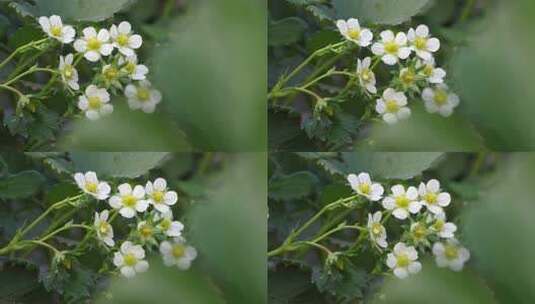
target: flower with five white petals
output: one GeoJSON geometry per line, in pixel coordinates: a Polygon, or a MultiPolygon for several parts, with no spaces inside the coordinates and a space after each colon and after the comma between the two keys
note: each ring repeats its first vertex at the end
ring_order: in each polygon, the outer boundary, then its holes
{"type": "Polygon", "coordinates": [[[155,215],[154,219],[157,223],[158,221],[157,228],[170,237],[176,237],[181,236],[184,226],[181,222],[177,221],[173,221],[173,215],[171,211],[161,214],[159,213],[155,215]]]}
{"type": "Polygon", "coordinates": [[[456,239],[450,239],[443,243],[442,242],[438,242],[434,244],[432,250],[435,257],[436,263],[438,267],[448,267],[454,271],[461,271],[464,265],[470,258],[470,252],[466,248],[462,247],[456,239]]]}
{"type": "Polygon", "coordinates": [[[135,54],[135,50],[141,47],[143,41],[141,36],[132,33],[131,23],[124,21],[117,26],[113,24],[110,29],[110,34],[113,42],[113,46],[117,48],[124,56],[131,56],[135,54]]]}
{"type": "Polygon", "coordinates": [[[75,29],[71,26],[67,25],[63,25],[61,17],[53,14],[50,18],[44,16],[39,18],[38,21],[41,26],[42,30],[50,37],[56,39],[61,42],[65,44],[69,44],[73,41],[76,34],[75,29]]]}
{"type": "Polygon", "coordinates": [[[162,255],[165,266],[171,266],[175,265],[182,270],[186,270],[190,268],[192,262],[197,256],[197,252],[195,248],[191,246],[186,245],[185,239],[181,237],[175,237],[172,242],[168,241],[163,241],[160,245],[160,251],[162,255]]]}
{"type": "Polygon", "coordinates": [[[411,49],[407,45],[407,38],[405,33],[401,32],[396,35],[390,30],[387,30],[380,33],[381,41],[373,44],[371,49],[373,54],[380,56],[383,62],[388,65],[394,65],[399,62],[399,59],[407,59],[411,53],[411,49]]]}
{"type": "Polygon", "coordinates": [[[131,184],[125,183],[118,186],[119,193],[113,196],[109,199],[109,203],[112,208],[117,209],[122,216],[126,218],[131,218],[135,216],[136,212],[144,212],[148,206],[148,202],[145,198],[145,191],[143,186],[137,185],[132,189],[131,184]]]}
{"type": "Polygon", "coordinates": [[[371,57],[367,57],[362,60],[358,59],[357,64],[357,73],[359,80],[360,85],[364,88],[370,93],[375,94],[377,93],[375,73],[370,69],[371,63],[371,57]]]}
{"type": "Polygon", "coordinates": [[[107,246],[112,247],[116,244],[113,239],[114,235],[113,228],[108,222],[109,214],[109,210],[105,210],[100,213],[95,212],[94,227],[96,231],[98,239],[104,242],[107,246]]]}
{"type": "Polygon", "coordinates": [[[80,53],[84,53],[84,57],[91,62],[96,62],[100,60],[102,56],[108,56],[112,53],[113,49],[113,45],[109,42],[110,36],[109,32],[105,29],[101,29],[98,33],[94,27],[88,27],[83,30],[83,37],[75,41],[74,46],[75,50],[80,53]]]}
{"type": "Polygon", "coordinates": [[[340,33],[347,39],[355,43],[361,47],[366,47],[370,45],[373,38],[373,34],[370,30],[365,28],[361,28],[358,19],[352,18],[348,20],[337,20],[336,24],[340,33]]]}
{"type": "Polygon", "coordinates": [[[156,210],[163,213],[170,211],[170,206],[174,205],[177,201],[178,197],[176,191],[169,191],[167,187],[167,183],[165,179],[161,178],[157,178],[154,182],[148,181],[145,187],[145,190],[149,203],[153,205],[156,210]]]}
{"type": "Polygon", "coordinates": [[[440,238],[453,238],[456,231],[458,227],[453,223],[446,221],[446,216],[444,212],[437,214],[433,216],[428,217],[427,221],[431,223],[430,230],[437,234],[440,238]]]}
{"type": "Polygon", "coordinates": [[[385,227],[381,224],[382,214],[379,210],[373,214],[368,214],[368,220],[367,227],[369,231],[370,239],[379,246],[383,248],[387,248],[387,243],[386,241],[387,235],[385,227]]]}
{"type": "Polygon", "coordinates": [[[378,99],[377,103],[375,108],[378,114],[382,115],[383,120],[388,124],[394,124],[401,120],[404,120],[409,118],[411,114],[411,110],[407,106],[407,98],[403,92],[399,92],[391,88],[387,88],[383,93],[382,98],[378,99]]]}
{"type": "Polygon", "coordinates": [[[118,63],[122,70],[125,71],[128,76],[133,80],[146,80],[146,74],[148,74],[149,70],[145,65],[138,64],[138,60],[137,55],[133,55],[125,58],[120,56],[118,63]]]}
{"type": "Polygon", "coordinates": [[[386,263],[389,268],[392,269],[395,276],[402,279],[406,278],[410,274],[418,273],[421,269],[421,263],[417,261],[418,257],[418,253],[413,246],[407,246],[405,243],[401,242],[395,245],[392,253],[388,253],[386,263]]]}
{"type": "Polygon", "coordinates": [[[432,84],[439,84],[443,83],[445,78],[447,74],[445,70],[441,68],[435,68],[435,60],[432,56],[429,60],[425,61],[417,61],[416,65],[416,69],[419,69],[421,74],[425,77],[428,82],[432,84]]]}
{"type": "Polygon", "coordinates": [[[110,96],[106,89],[100,88],[94,85],[89,85],[85,91],[85,95],[80,96],[78,104],[79,109],[83,111],[88,119],[92,120],[96,120],[103,116],[113,113],[113,105],[109,104],[110,96]]]}
{"type": "Polygon", "coordinates": [[[429,29],[426,25],[419,25],[415,31],[412,27],[408,32],[407,37],[411,46],[412,50],[416,52],[417,56],[424,60],[429,60],[433,57],[433,53],[437,52],[440,48],[440,43],[439,39],[431,37],[430,38],[429,29]]]}
{"type": "Polygon", "coordinates": [[[120,252],[114,252],[113,264],[119,268],[122,275],[128,278],[132,278],[138,273],[144,272],[148,270],[149,266],[148,262],[144,260],[145,258],[145,252],[141,245],[134,245],[131,241],[126,241],[120,245],[120,252]]]}
{"type": "Polygon", "coordinates": [[[426,206],[429,211],[435,214],[444,213],[443,208],[449,205],[451,201],[451,197],[449,193],[445,192],[441,192],[440,186],[440,182],[436,179],[432,179],[425,183],[420,183],[418,190],[421,204],[426,206]]]}
{"type": "Polygon", "coordinates": [[[135,85],[133,84],[128,85],[125,89],[125,96],[127,97],[129,106],[132,110],[136,110],[140,109],[146,113],[152,113],[155,111],[156,105],[160,103],[162,98],[161,94],[158,90],[152,89],[150,81],[144,80],[135,85]]]}
{"type": "Polygon", "coordinates": [[[84,174],[82,173],[77,173],[73,176],[79,188],[83,190],[86,193],[91,195],[99,200],[104,200],[108,198],[110,193],[111,189],[108,183],[99,181],[95,172],[89,171],[84,174]]]}
{"type": "Polygon", "coordinates": [[[403,185],[396,185],[391,188],[392,194],[384,198],[382,202],[384,208],[388,210],[393,210],[393,216],[398,219],[403,220],[409,216],[409,212],[415,214],[419,212],[421,208],[421,204],[418,200],[418,192],[416,188],[411,186],[406,190],[403,185]]]}
{"type": "Polygon", "coordinates": [[[430,113],[438,113],[443,116],[446,117],[450,116],[455,108],[459,105],[460,101],[459,97],[455,94],[450,92],[448,86],[444,84],[439,84],[434,88],[425,88],[422,93],[422,98],[424,101],[426,110],[430,113]]]}
{"type": "Polygon", "coordinates": [[[378,183],[374,183],[372,182],[369,174],[363,172],[358,175],[352,174],[348,175],[347,179],[352,189],[359,194],[367,198],[372,201],[378,201],[381,199],[384,192],[384,188],[378,183]]]}
{"type": "Polygon", "coordinates": [[[62,77],[62,81],[72,89],[75,90],[79,90],[79,86],[78,82],[79,80],[79,76],[77,71],[72,64],[74,59],[73,54],[68,54],[66,57],[60,56],[59,71],[62,77]]]}

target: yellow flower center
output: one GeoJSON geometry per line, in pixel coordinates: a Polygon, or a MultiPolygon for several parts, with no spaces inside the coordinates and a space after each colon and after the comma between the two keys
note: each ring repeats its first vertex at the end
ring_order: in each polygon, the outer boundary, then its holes
{"type": "Polygon", "coordinates": [[[153,227],[147,224],[141,227],[140,231],[139,231],[141,235],[145,238],[147,238],[151,237],[153,233],[153,227]]]}
{"type": "Polygon", "coordinates": [[[101,234],[107,234],[110,229],[110,224],[107,222],[104,221],[100,223],[99,230],[101,234]]]}
{"type": "Polygon", "coordinates": [[[372,226],[371,231],[373,235],[377,236],[381,234],[382,230],[382,226],[381,224],[376,222],[377,223],[373,223],[372,226]]]}
{"type": "Polygon", "coordinates": [[[92,37],[87,40],[87,46],[88,50],[93,51],[99,51],[101,47],[102,43],[95,37],[92,37]]]}
{"type": "Polygon", "coordinates": [[[150,92],[148,89],[141,87],[140,86],[137,90],[137,98],[141,101],[148,101],[150,98],[150,92]]]}
{"type": "Polygon", "coordinates": [[[123,197],[122,198],[122,202],[124,206],[129,207],[134,207],[137,201],[137,198],[132,195],[127,195],[123,197]]]}
{"type": "Polygon", "coordinates": [[[425,194],[424,199],[430,204],[435,204],[437,201],[437,194],[430,192],[429,192],[425,194]]]}
{"type": "Polygon", "coordinates": [[[107,80],[110,81],[111,81],[117,78],[119,73],[117,69],[114,67],[109,67],[104,71],[104,75],[107,80]]]}
{"type": "Polygon", "coordinates": [[[361,77],[363,81],[368,82],[371,78],[371,73],[369,69],[363,69],[361,73],[361,77]]]}
{"type": "Polygon", "coordinates": [[[416,76],[413,70],[411,69],[407,69],[409,70],[404,71],[401,76],[401,81],[407,86],[409,86],[413,84],[415,80],[415,76],[416,76]]]}
{"type": "Polygon", "coordinates": [[[443,220],[439,219],[437,219],[435,223],[433,225],[433,229],[435,229],[437,231],[442,231],[443,227],[444,227],[445,223],[443,220]]]}
{"type": "Polygon", "coordinates": [[[427,39],[422,37],[417,37],[415,40],[414,44],[417,49],[421,50],[425,50],[427,46],[427,39]]]}
{"type": "Polygon", "coordinates": [[[125,67],[125,68],[128,73],[128,74],[132,74],[134,73],[136,68],[136,64],[132,63],[133,62],[128,62],[126,66],[125,67]]]}
{"type": "Polygon", "coordinates": [[[402,254],[397,256],[397,266],[403,268],[408,267],[410,263],[410,261],[409,257],[405,254],[402,254]]]}
{"type": "Polygon", "coordinates": [[[366,183],[363,183],[359,184],[358,188],[361,193],[366,194],[366,195],[370,193],[371,189],[370,185],[366,183]]]}
{"type": "Polygon", "coordinates": [[[450,260],[456,259],[458,256],[458,249],[457,247],[453,245],[448,244],[446,245],[445,246],[445,257],[450,260]]]}
{"type": "Polygon", "coordinates": [[[163,201],[164,197],[164,193],[160,191],[156,191],[152,193],[152,197],[155,202],[157,203],[161,203],[163,201]]]}
{"type": "Polygon", "coordinates": [[[60,26],[53,26],[50,28],[50,32],[52,36],[57,37],[61,36],[62,31],[62,27],[60,26]]]}
{"type": "Polygon", "coordinates": [[[387,42],[384,44],[384,48],[386,53],[395,55],[398,53],[399,49],[399,45],[394,42],[395,41],[389,41],[391,42],[387,42]]]}
{"type": "Polygon", "coordinates": [[[129,266],[133,266],[137,264],[137,258],[132,254],[126,254],[124,257],[124,261],[125,265],[129,266]]]}
{"type": "Polygon", "coordinates": [[[129,39],[128,35],[124,34],[119,34],[121,35],[118,35],[116,40],[117,42],[120,46],[126,46],[128,43],[129,39]]]}
{"type": "Polygon", "coordinates": [[[408,208],[410,202],[408,198],[404,195],[403,195],[401,196],[400,196],[395,199],[396,205],[400,208],[404,208],[404,209],[408,208]]]}
{"type": "Polygon", "coordinates": [[[89,108],[95,110],[99,109],[101,106],[101,99],[97,96],[92,96],[88,98],[88,100],[89,108]]]}
{"type": "Polygon", "coordinates": [[[185,247],[179,244],[175,244],[173,247],[172,251],[172,255],[176,258],[180,258],[180,257],[184,256],[185,252],[185,247]]]}
{"type": "Polygon", "coordinates": [[[434,67],[433,66],[428,64],[428,65],[425,66],[423,70],[424,75],[428,76],[428,77],[432,76],[434,69],[434,67]]]}
{"type": "Polygon", "coordinates": [[[171,225],[171,221],[168,219],[163,219],[159,225],[160,225],[161,229],[165,230],[165,231],[169,230],[169,229],[171,225]]]}
{"type": "Polygon", "coordinates": [[[419,224],[414,228],[413,233],[413,235],[415,239],[421,239],[425,237],[426,237],[427,233],[427,229],[424,225],[420,224],[419,224]]]}
{"type": "Polygon", "coordinates": [[[360,30],[356,29],[349,29],[347,33],[348,37],[349,37],[354,40],[358,40],[360,38],[361,32],[360,30]]]}
{"type": "Polygon", "coordinates": [[[399,111],[400,107],[396,101],[394,100],[389,100],[387,101],[386,102],[386,111],[390,113],[397,113],[399,111]]]}
{"type": "Polygon", "coordinates": [[[98,185],[95,183],[90,182],[86,182],[85,187],[86,191],[93,193],[96,193],[98,185]]]}
{"type": "Polygon", "coordinates": [[[448,95],[446,91],[441,89],[437,89],[435,92],[434,100],[437,105],[440,106],[441,106],[447,103],[448,97],[448,95]]]}
{"type": "Polygon", "coordinates": [[[73,67],[72,66],[67,64],[67,65],[64,66],[63,73],[66,79],[71,79],[73,77],[74,71],[73,67]]]}

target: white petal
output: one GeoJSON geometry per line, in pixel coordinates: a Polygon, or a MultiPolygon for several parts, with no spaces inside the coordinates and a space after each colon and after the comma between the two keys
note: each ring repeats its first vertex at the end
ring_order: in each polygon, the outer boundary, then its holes
{"type": "Polygon", "coordinates": [[[98,33],[97,38],[100,42],[104,43],[109,41],[110,37],[109,31],[105,29],[101,29],[98,33]]]}
{"type": "Polygon", "coordinates": [[[408,270],[411,273],[418,273],[421,269],[422,268],[421,263],[418,262],[414,262],[409,265],[408,270]]]}
{"type": "Polygon", "coordinates": [[[144,187],[140,185],[136,185],[134,188],[132,193],[135,198],[141,199],[145,197],[145,192],[144,187]]]}
{"type": "Polygon", "coordinates": [[[449,205],[451,201],[451,197],[449,193],[443,192],[444,193],[440,193],[437,198],[437,201],[440,206],[445,207],[449,205]]]}
{"type": "Polygon", "coordinates": [[[136,49],[140,48],[142,44],[143,41],[141,36],[139,35],[132,35],[129,39],[128,44],[131,48],[136,49]]]}
{"type": "Polygon", "coordinates": [[[139,212],[143,212],[147,209],[149,204],[148,201],[144,200],[139,200],[136,205],[136,210],[139,212]]]}
{"type": "Polygon", "coordinates": [[[86,27],[88,28],[84,28],[83,31],[84,38],[96,37],[97,35],[97,33],[94,27],[86,27]]]}
{"type": "Polygon", "coordinates": [[[394,196],[399,196],[405,194],[405,190],[403,186],[401,185],[393,185],[395,186],[391,187],[391,190],[394,196]]]}
{"type": "Polygon", "coordinates": [[[398,57],[401,59],[406,59],[410,56],[411,52],[411,49],[407,47],[403,47],[399,49],[398,53],[398,57]]]}
{"type": "Polygon", "coordinates": [[[136,273],[137,272],[146,272],[148,270],[149,266],[148,262],[143,260],[144,261],[139,261],[135,266],[136,273]]]}
{"type": "Polygon", "coordinates": [[[429,28],[425,25],[419,25],[416,29],[416,31],[415,31],[418,36],[422,37],[426,38],[425,37],[429,36],[429,28]]]}
{"type": "Polygon", "coordinates": [[[123,217],[128,218],[133,218],[135,215],[135,210],[129,207],[122,207],[119,212],[123,217]]]}
{"type": "Polygon", "coordinates": [[[120,23],[118,27],[118,32],[122,34],[129,34],[131,31],[131,24],[128,22],[124,21],[120,23]]]}
{"type": "Polygon", "coordinates": [[[383,62],[388,65],[395,65],[398,61],[398,57],[395,56],[390,54],[387,54],[383,56],[382,59],[383,62]]]}
{"type": "Polygon", "coordinates": [[[406,194],[407,198],[410,200],[416,200],[418,196],[418,192],[416,188],[412,186],[411,186],[407,189],[406,194]]]}
{"type": "Polygon", "coordinates": [[[177,202],[178,198],[177,193],[174,191],[169,191],[165,194],[164,199],[166,204],[169,205],[173,205],[177,202]]]}
{"type": "Polygon", "coordinates": [[[120,195],[123,196],[128,195],[132,193],[132,189],[131,185],[127,183],[124,183],[120,185],[119,184],[118,188],[120,195]]]}
{"type": "Polygon", "coordinates": [[[109,204],[112,208],[117,209],[121,208],[122,206],[121,198],[117,196],[112,196],[109,200],[109,204]]]}
{"type": "Polygon", "coordinates": [[[380,56],[384,54],[385,53],[384,46],[383,44],[379,43],[374,43],[371,49],[373,54],[376,55],[380,56]]]}
{"type": "Polygon", "coordinates": [[[394,271],[394,275],[401,279],[403,279],[407,277],[408,275],[408,271],[404,268],[395,268],[394,271]]]}
{"type": "Polygon", "coordinates": [[[130,278],[134,277],[136,273],[133,267],[127,266],[123,266],[125,267],[121,267],[120,271],[122,275],[126,277],[126,278],[130,278]]]}
{"type": "Polygon", "coordinates": [[[440,48],[440,41],[436,38],[432,38],[427,41],[427,49],[431,52],[437,52],[440,48]]]}
{"type": "Polygon", "coordinates": [[[101,57],[100,53],[99,53],[95,51],[89,51],[84,54],[84,56],[88,61],[93,62],[97,62],[101,57]]]}
{"type": "Polygon", "coordinates": [[[382,32],[381,31],[380,35],[383,42],[391,41],[395,39],[394,33],[390,30],[386,30],[382,32]]]}
{"type": "Polygon", "coordinates": [[[422,206],[420,202],[414,201],[409,204],[409,211],[414,214],[419,212],[422,206]]]}
{"type": "Polygon", "coordinates": [[[395,216],[398,219],[403,220],[407,218],[409,214],[406,209],[398,208],[393,211],[394,218],[395,216]]]}
{"type": "Polygon", "coordinates": [[[396,205],[394,199],[390,197],[387,197],[383,199],[382,204],[385,209],[390,210],[394,209],[396,205]]]}

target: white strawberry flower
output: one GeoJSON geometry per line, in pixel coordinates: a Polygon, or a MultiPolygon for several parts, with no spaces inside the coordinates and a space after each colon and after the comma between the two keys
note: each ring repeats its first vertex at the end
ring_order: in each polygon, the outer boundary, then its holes
{"type": "Polygon", "coordinates": [[[412,49],[416,52],[417,56],[424,60],[428,60],[433,57],[433,53],[437,52],[440,48],[440,43],[439,39],[431,37],[430,38],[429,29],[426,25],[419,25],[415,31],[412,27],[408,32],[407,36],[410,43],[412,49]]]}
{"type": "Polygon", "coordinates": [[[131,218],[135,216],[136,212],[142,213],[146,210],[148,206],[148,202],[145,198],[145,191],[142,185],[137,185],[132,189],[131,184],[125,183],[118,186],[119,193],[113,196],[109,199],[109,203],[112,208],[117,209],[122,216],[126,218],[131,218]]]}
{"type": "Polygon", "coordinates": [[[352,174],[348,175],[347,179],[352,189],[359,194],[367,198],[372,201],[378,201],[381,199],[384,192],[384,188],[378,183],[374,183],[372,182],[369,174],[363,172],[358,175],[352,174]]]}
{"type": "Polygon", "coordinates": [[[77,173],[73,176],[79,188],[86,193],[91,195],[99,200],[104,200],[108,198],[110,193],[111,189],[108,183],[99,181],[95,172],[89,171],[84,174],[82,173],[77,173]]]}
{"type": "Polygon", "coordinates": [[[456,239],[450,239],[443,243],[442,242],[438,242],[434,244],[432,250],[435,257],[436,263],[438,267],[448,267],[454,271],[461,271],[464,265],[470,258],[470,252],[466,248],[462,247],[456,239]]]}
{"type": "Polygon", "coordinates": [[[159,223],[157,224],[157,228],[170,237],[177,237],[181,236],[184,226],[181,222],[177,221],[173,221],[173,215],[171,211],[161,214],[159,213],[155,215],[154,220],[159,223]]]}
{"type": "Polygon", "coordinates": [[[75,50],[80,53],[84,53],[84,57],[91,62],[96,62],[100,60],[102,56],[108,56],[112,53],[113,49],[113,45],[109,42],[110,36],[109,32],[105,29],[101,29],[98,33],[94,27],[88,27],[83,30],[83,37],[75,41],[74,46],[75,50]]]}
{"type": "Polygon", "coordinates": [[[387,236],[385,227],[381,224],[382,214],[379,210],[373,214],[368,214],[368,220],[367,227],[369,231],[370,239],[379,246],[385,249],[388,245],[386,240],[387,236]]]}
{"type": "Polygon", "coordinates": [[[439,84],[434,88],[425,88],[422,93],[422,98],[424,101],[426,110],[430,113],[438,113],[444,117],[448,117],[452,114],[454,109],[459,105],[460,101],[459,97],[455,94],[450,92],[448,86],[444,84],[439,84]]]}
{"type": "Polygon", "coordinates": [[[415,87],[416,81],[416,73],[412,67],[407,67],[409,68],[402,68],[400,71],[399,78],[404,88],[408,88],[415,87]]]}
{"type": "Polygon", "coordinates": [[[429,228],[440,237],[445,239],[454,238],[454,234],[457,230],[457,226],[453,223],[446,221],[446,216],[444,212],[433,215],[427,218],[427,222],[432,223],[429,228]]]}
{"type": "Polygon", "coordinates": [[[357,73],[359,80],[360,85],[364,88],[370,93],[375,94],[377,93],[376,84],[376,80],[374,72],[370,70],[371,62],[371,57],[367,57],[362,60],[358,59],[357,64],[357,73]]]}
{"type": "Polygon", "coordinates": [[[432,56],[429,60],[425,61],[418,60],[416,64],[416,69],[420,70],[420,74],[425,77],[428,82],[432,84],[439,84],[443,83],[445,78],[447,74],[445,70],[441,68],[435,68],[435,60],[432,56]]]}
{"type": "Polygon", "coordinates": [[[136,54],[125,58],[121,56],[118,62],[119,66],[121,66],[123,71],[133,80],[145,80],[149,70],[145,65],[138,64],[138,59],[136,54]]]}
{"type": "Polygon", "coordinates": [[[394,65],[399,62],[399,59],[407,59],[411,53],[411,49],[407,45],[407,38],[405,33],[401,32],[396,35],[390,30],[387,30],[380,33],[381,41],[373,44],[371,49],[373,54],[380,56],[383,62],[388,65],[394,65]]]}
{"type": "Polygon", "coordinates": [[[38,21],[42,29],[48,36],[57,40],[64,44],[68,44],[73,41],[76,34],[75,29],[71,26],[67,25],[63,25],[61,17],[53,14],[50,18],[44,16],[39,18],[38,21]]]}
{"type": "Polygon", "coordinates": [[[447,207],[451,201],[451,197],[449,193],[445,192],[441,192],[440,186],[440,182],[436,179],[432,179],[427,182],[427,184],[421,183],[418,190],[421,204],[426,206],[429,211],[435,214],[443,213],[443,207],[447,207]]]}
{"type": "Polygon", "coordinates": [[[95,212],[94,227],[96,231],[98,239],[104,242],[107,246],[112,247],[116,244],[113,239],[114,236],[113,227],[108,223],[109,213],[108,209],[101,212],[102,213],[95,212]]]}
{"type": "Polygon", "coordinates": [[[395,245],[392,253],[388,253],[386,263],[389,268],[393,270],[394,275],[399,278],[403,279],[409,276],[409,274],[413,274],[418,273],[421,269],[421,263],[417,261],[418,257],[418,253],[413,246],[407,246],[405,243],[401,242],[395,245]]]}
{"type": "Polygon", "coordinates": [[[191,246],[186,245],[185,239],[181,237],[175,237],[172,242],[167,241],[163,241],[160,245],[160,251],[162,255],[165,266],[171,266],[175,265],[182,270],[186,270],[190,268],[192,262],[197,256],[197,252],[195,248],[191,246]]]}
{"type": "Polygon", "coordinates": [[[391,188],[392,194],[384,198],[382,202],[384,208],[388,210],[393,210],[393,216],[398,219],[402,220],[406,219],[409,215],[409,213],[415,214],[419,212],[421,208],[421,204],[418,200],[418,192],[416,188],[411,186],[406,191],[403,185],[396,185],[391,188]]]}
{"type": "Polygon", "coordinates": [[[124,56],[131,56],[135,54],[134,50],[141,48],[142,42],[142,36],[132,33],[131,23],[124,21],[117,26],[113,24],[110,29],[110,34],[113,42],[113,46],[117,48],[124,56]]]}
{"type": "Polygon", "coordinates": [[[154,234],[155,230],[154,228],[155,228],[152,224],[146,221],[140,221],[137,225],[137,231],[139,234],[140,238],[144,241],[146,241],[152,238],[154,234]]]}
{"type": "Polygon", "coordinates": [[[131,84],[125,88],[125,96],[127,97],[129,106],[132,110],[136,110],[140,109],[146,113],[152,113],[155,111],[156,105],[160,103],[162,98],[161,94],[158,90],[152,89],[150,81],[144,80],[135,85],[131,84]]]}
{"type": "Polygon", "coordinates": [[[122,275],[128,278],[132,278],[138,273],[144,272],[148,270],[149,266],[148,262],[145,259],[145,252],[141,245],[135,245],[129,241],[125,241],[120,248],[120,252],[115,252],[113,260],[114,265],[118,267],[122,275]]]}
{"type": "Polygon", "coordinates": [[[176,191],[169,191],[167,187],[167,183],[165,179],[161,178],[157,178],[154,182],[148,181],[145,187],[145,190],[149,203],[153,205],[155,209],[162,213],[166,213],[170,210],[170,206],[174,205],[177,201],[178,197],[176,191]]]}
{"type": "Polygon", "coordinates": [[[423,242],[426,241],[427,237],[428,236],[430,232],[428,228],[425,224],[425,223],[420,222],[416,222],[410,225],[410,234],[413,240],[417,243],[423,242]]]}
{"type": "Polygon", "coordinates": [[[375,109],[376,109],[377,113],[381,115],[384,121],[388,124],[394,124],[401,120],[404,120],[409,118],[411,114],[411,110],[407,106],[407,98],[403,92],[399,92],[391,88],[387,88],[383,93],[382,98],[378,99],[375,109]]]}
{"type": "Polygon", "coordinates": [[[355,43],[361,47],[366,47],[370,45],[373,38],[373,34],[370,30],[365,28],[361,28],[358,20],[353,18],[346,20],[338,20],[336,24],[340,33],[347,39],[355,43]]]}
{"type": "Polygon", "coordinates": [[[112,85],[118,88],[122,88],[122,85],[119,80],[120,76],[118,68],[114,65],[113,64],[109,64],[103,66],[101,74],[107,86],[112,85]]]}
{"type": "Polygon", "coordinates": [[[79,90],[79,86],[78,82],[79,80],[79,76],[77,70],[73,66],[73,61],[74,59],[73,54],[68,54],[66,57],[60,56],[59,71],[62,77],[62,81],[72,89],[75,90],[79,90]]]}
{"type": "Polygon", "coordinates": [[[113,106],[109,104],[110,96],[106,89],[100,88],[94,85],[89,85],[85,91],[85,95],[80,96],[78,104],[79,109],[83,111],[88,119],[92,120],[96,120],[103,116],[110,115],[113,111],[113,106]]]}

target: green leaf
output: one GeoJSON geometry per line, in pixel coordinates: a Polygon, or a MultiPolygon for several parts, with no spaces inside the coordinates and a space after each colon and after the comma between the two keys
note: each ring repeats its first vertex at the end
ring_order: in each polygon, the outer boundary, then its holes
{"type": "Polygon", "coordinates": [[[101,21],[110,17],[135,1],[131,0],[81,0],[71,0],[67,1],[63,0],[36,0],[36,13],[40,16],[49,16],[55,14],[59,15],[63,18],[71,20],[82,21],[101,21]]]}
{"type": "Polygon", "coordinates": [[[340,18],[358,18],[361,22],[371,23],[395,25],[408,21],[411,17],[421,12],[428,4],[429,0],[333,0],[333,4],[337,12],[337,16],[340,18]]]}
{"type": "Polygon", "coordinates": [[[309,195],[313,190],[315,185],[318,181],[317,177],[309,172],[297,172],[290,175],[281,176],[276,178],[269,183],[269,197],[276,200],[286,200],[297,199],[309,195]]]}
{"type": "Polygon", "coordinates": [[[270,46],[279,46],[293,44],[301,39],[307,26],[306,22],[300,18],[296,17],[289,17],[281,20],[274,21],[269,25],[268,36],[268,42],[270,46]]]}
{"type": "Polygon", "coordinates": [[[373,178],[396,179],[409,179],[420,174],[434,164],[440,157],[443,153],[429,152],[350,152],[346,153],[342,153],[344,167],[343,168],[345,174],[353,173],[357,174],[361,172],[368,172],[373,178]]]}
{"type": "Polygon", "coordinates": [[[24,171],[17,174],[8,176],[4,178],[0,179],[0,199],[8,199],[23,198],[28,197],[32,195],[37,191],[44,181],[44,177],[40,173],[36,171],[24,171]]]}
{"type": "Polygon", "coordinates": [[[344,270],[339,270],[338,268],[334,268],[327,269],[322,266],[319,266],[313,269],[312,280],[316,285],[319,291],[328,293],[334,296],[339,300],[337,303],[352,303],[356,299],[361,299],[363,296],[363,291],[367,285],[368,276],[366,272],[358,268],[353,264],[347,261],[344,266],[344,270]]]}
{"type": "Polygon", "coordinates": [[[21,267],[9,267],[3,266],[0,272],[0,303],[14,303],[17,298],[26,294],[39,286],[36,273],[33,273],[21,267]]]}
{"type": "Polygon", "coordinates": [[[98,175],[102,175],[110,177],[119,177],[134,178],[144,174],[161,163],[169,153],[165,152],[73,152],[70,154],[74,165],[75,170],[83,172],[90,171],[95,171],[98,175]]]}

